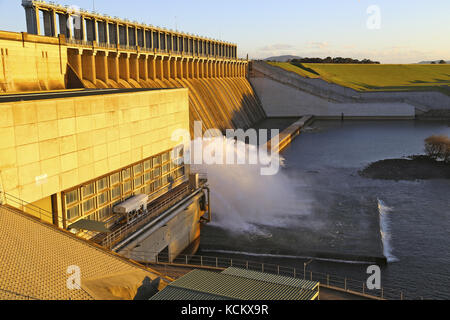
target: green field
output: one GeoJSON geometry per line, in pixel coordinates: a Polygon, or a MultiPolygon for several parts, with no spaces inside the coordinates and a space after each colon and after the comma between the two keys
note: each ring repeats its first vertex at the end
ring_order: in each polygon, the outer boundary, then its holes
{"type": "Polygon", "coordinates": [[[289,63],[275,62],[268,62],[270,64],[298,74],[304,77],[313,78],[319,78],[331,83],[333,83],[360,91],[440,91],[450,96],[450,65],[380,65],[358,64],[312,64],[304,63],[297,66],[289,63]]]}

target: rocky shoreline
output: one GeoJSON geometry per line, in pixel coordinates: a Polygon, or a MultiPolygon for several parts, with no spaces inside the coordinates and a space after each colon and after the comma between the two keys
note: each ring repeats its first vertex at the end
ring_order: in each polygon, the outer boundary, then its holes
{"type": "Polygon", "coordinates": [[[417,180],[446,179],[450,179],[450,164],[434,160],[427,156],[412,156],[401,159],[390,159],[378,161],[371,164],[367,167],[358,173],[363,177],[372,179],[389,180],[393,180],[397,181],[404,180],[412,181],[417,180]]]}

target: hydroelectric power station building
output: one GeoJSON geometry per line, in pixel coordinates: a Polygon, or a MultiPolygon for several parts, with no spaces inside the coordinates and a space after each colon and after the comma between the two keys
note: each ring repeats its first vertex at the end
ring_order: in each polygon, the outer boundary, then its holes
{"type": "Polygon", "coordinates": [[[146,252],[156,259],[162,252],[172,259],[185,250],[195,251],[200,235],[200,224],[211,219],[207,181],[190,174],[189,166],[184,164],[182,141],[171,141],[172,133],[180,128],[192,133],[194,120],[202,120],[205,129],[247,128],[264,117],[264,112],[247,79],[248,61],[237,59],[237,46],[229,43],[168,30],[39,1],[23,0],[27,22],[27,32],[17,33],[0,31],[0,172],[1,210],[10,213],[33,216],[40,222],[84,239],[89,242],[132,258],[139,252],[146,252]]]}

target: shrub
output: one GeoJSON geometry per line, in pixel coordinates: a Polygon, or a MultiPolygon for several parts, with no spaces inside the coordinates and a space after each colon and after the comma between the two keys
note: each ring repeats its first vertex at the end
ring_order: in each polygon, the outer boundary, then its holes
{"type": "Polygon", "coordinates": [[[446,136],[442,135],[437,136],[435,135],[430,137],[425,140],[425,150],[428,156],[436,160],[442,160],[446,162],[450,162],[450,138],[446,136]]]}

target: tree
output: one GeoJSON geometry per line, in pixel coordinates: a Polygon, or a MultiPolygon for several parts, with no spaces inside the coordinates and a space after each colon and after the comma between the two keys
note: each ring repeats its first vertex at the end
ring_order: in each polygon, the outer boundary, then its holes
{"type": "Polygon", "coordinates": [[[442,135],[435,135],[430,137],[425,140],[425,151],[430,158],[437,160],[441,160],[446,162],[450,162],[450,138],[446,136],[442,135]]]}
{"type": "Polygon", "coordinates": [[[441,60],[440,59],[439,64],[446,64],[446,61],[445,60],[441,60]]]}

